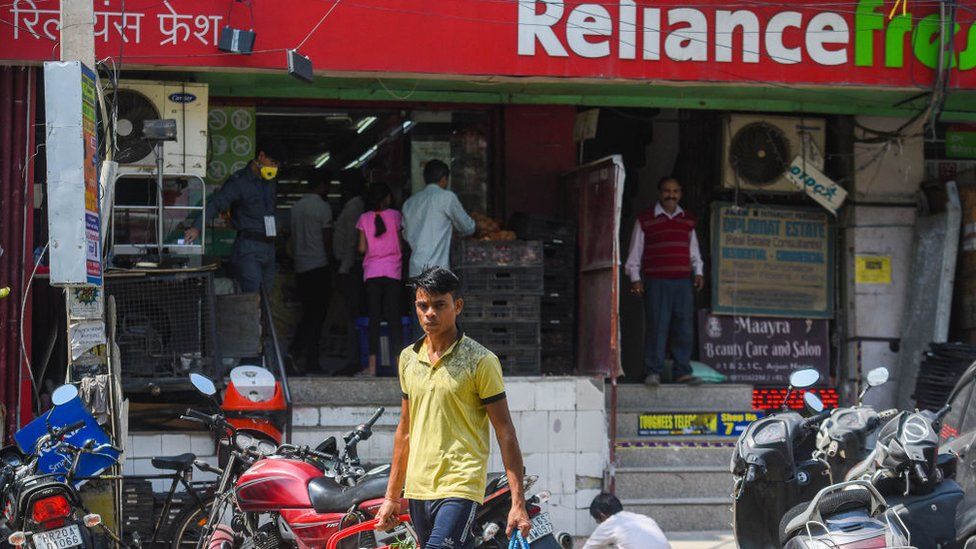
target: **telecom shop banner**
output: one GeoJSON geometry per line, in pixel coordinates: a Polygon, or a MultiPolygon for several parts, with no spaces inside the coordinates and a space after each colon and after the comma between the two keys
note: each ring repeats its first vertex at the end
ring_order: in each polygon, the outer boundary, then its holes
{"type": "Polygon", "coordinates": [[[760,385],[788,385],[790,374],[798,370],[811,368],[820,372],[822,379],[827,379],[829,372],[830,355],[828,321],[824,319],[796,319],[769,317],[713,315],[703,309],[699,314],[699,359],[706,364],[727,377],[730,382],[760,385]]]}
{"type": "MultiPolygon", "coordinates": [[[[381,73],[575,77],[581,78],[845,85],[917,88],[931,84],[937,70],[940,46],[938,3],[885,0],[854,0],[836,3],[817,1],[731,3],[726,0],[699,0],[690,4],[644,0],[585,1],[577,0],[452,0],[444,2],[388,0],[256,2],[238,3],[225,0],[166,0],[162,1],[104,0],[95,3],[95,56],[121,66],[287,69],[286,50],[298,48],[320,73],[367,72],[381,73]],[[216,49],[222,27],[253,29],[256,34],[253,53],[245,55],[222,52],[216,49]]],[[[0,59],[20,61],[52,60],[59,54],[59,0],[15,0],[0,4],[0,59]]],[[[953,88],[976,88],[975,11],[961,8],[954,15],[949,84],[953,88]]]]}
{"type": "Polygon", "coordinates": [[[833,313],[833,231],[829,215],[822,209],[782,207],[745,207],[724,203],[714,203],[712,209],[712,312],[716,314],[751,315],[810,318],[831,318],[833,313]]]}
{"type": "Polygon", "coordinates": [[[738,437],[750,423],[762,417],[764,413],[759,410],[749,412],[720,412],[698,413],[646,413],[638,416],[638,436],[679,436],[694,435],[738,437]]]}

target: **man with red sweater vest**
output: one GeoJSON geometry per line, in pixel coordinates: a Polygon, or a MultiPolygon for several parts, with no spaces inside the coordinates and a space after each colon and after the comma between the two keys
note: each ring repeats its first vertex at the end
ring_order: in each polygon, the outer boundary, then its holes
{"type": "Polygon", "coordinates": [[[659,202],[641,213],[634,226],[625,269],[631,281],[631,293],[644,297],[645,315],[645,344],[644,349],[645,385],[655,386],[660,385],[669,333],[673,359],[672,382],[700,385],[701,380],[692,375],[690,360],[693,342],[694,310],[694,291],[703,288],[703,263],[695,230],[697,218],[678,205],[682,195],[681,185],[676,178],[667,175],[658,182],[659,202]]]}

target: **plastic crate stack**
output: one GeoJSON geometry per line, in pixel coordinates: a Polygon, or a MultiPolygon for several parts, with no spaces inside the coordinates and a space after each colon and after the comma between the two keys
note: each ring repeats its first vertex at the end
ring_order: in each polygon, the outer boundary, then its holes
{"type": "Polygon", "coordinates": [[[544,266],[544,294],[541,301],[541,369],[543,374],[562,375],[574,373],[576,365],[576,322],[576,228],[573,223],[562,219],[534,215],[516,214],[512,220],[512,226],[520,239],[541,241],[543,246],[544,266]]]}
{"type": "Polygon", "coordinates": [[[462,322],[465,333],[499,356],[505,375],[538,375],[540,371],[540,301],[543,291],[543,248],[541,242],[464,240],[455,244],[451,259],[460,278],[464,307],[462,322]]]}
{"type": "Polygon", "coordinates": [[[930,343],[929,351],[925,352],[916,381],[914,396],[918,409],[938,410],[945,404],[952,389],[969,365],[976,361],[976,346],[962,343],[930,343]]]}

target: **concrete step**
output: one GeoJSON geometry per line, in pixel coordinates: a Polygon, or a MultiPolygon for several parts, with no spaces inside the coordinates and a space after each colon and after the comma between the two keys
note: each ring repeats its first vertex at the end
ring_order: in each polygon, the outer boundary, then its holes
{"type": "Polygon", "coordinates": [[[621,467],[616,470],[616,493],[621,499],[662,498],[698,498],[720,497],[730,494],[732,489],[732,477],[727,467],[707,465],[701,466],[682,466],[632,467],[621,467]]]}
{"type": "Polygon", "coordinates": [[[665,532],[676,531],[715,531],[731,529],[732,515],[731,508],[732,502],[730,497],[699,497],[697,498],[637,499],[622,500],[623,507],[629,511],[646,515],[652,517],[665,532]]]}
{"type": "Polygon", "coordinates": [[[712,437],[643,438],[635,439],[618,439],[616,453],[619,467],[687,466],[693,467],[704,466],[720,467],[727,470],[732,453],[734,441],[712,437]]]}
{"type": "MultiPolygon", "coordinates": [[[[752,409],[752,386],[736,384],[703,384],[695,387],[679,384],[667,384],[654,388],[647,387],[642,384],[622,384],[617,386],[617,410],[648,412],[705,411],[743,411],[752,409]]],[[[608,385],[605,392],[609,409],[611,392],[608,385]]]]}

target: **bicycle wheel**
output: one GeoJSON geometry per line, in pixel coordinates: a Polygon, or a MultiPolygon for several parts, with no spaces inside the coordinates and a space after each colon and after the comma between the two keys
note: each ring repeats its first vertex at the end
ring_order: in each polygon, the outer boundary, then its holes
{"type": "Polygon", "coordinates": [[[209,518],[210,512],[216,498],[212,496],[201,496],[202,508],[192,504],[183,509],[173,522],[170,536],[172,549],[195,549],[201,534],[209,518]]]}

